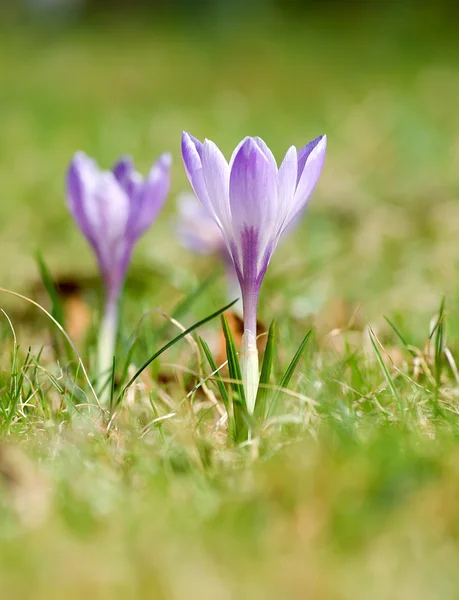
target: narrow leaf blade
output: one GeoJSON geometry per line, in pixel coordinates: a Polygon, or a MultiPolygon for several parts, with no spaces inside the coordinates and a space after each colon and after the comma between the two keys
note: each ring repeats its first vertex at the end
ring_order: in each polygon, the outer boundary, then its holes
{"type": "Polygon", "coordinates": [[[231,380],[233,414],[234,422],[234,432],[236,441],[246,441],[248,434],[248,415],[246,407],[245,396],[242,380],[242,375],[237,350],[226,316],[221,314],[221,319],[222,327],[226,343],[226,349],[228,364],[228,368],[231,380]]]}
{"type": "Polygon", "coordinates": [[[255,407],[255,416],[262,419],[265,418],[267,401],[269,391],[268,387],[270,382],[270,378],[272,369],[274,353],[275,337],[275,322],[273,320],[269,328],[268,336],[264,355],[255,407]]]}
{"type": "Polygon", "coordinates": [[[123,388],[117,399],[116,404],[117,405],[121,402],[126,392],[129,388],[149,365],[167,350],[196,329],[220,315],[234,305],[237,300],[234,301],[194,324],[190,327],[176,336],[151,356],[137,371],[123,388]]]}
{"type": "Polygon", "coordinates": [[[210,367],[213,373],[215,373],[215,382],[218,388],[224,404],[228,413],[229,407],[229,398],[227,390],[212,354],[208,345],[205,340],[200,337],[199,339],[200,343],[210,367]]]}
{"type": "Polygon", "coordinates": [[[301,343],[284,374],[280,383],[279,388],[275,393],[269,406],[267,416],[271,416],[274,412],[279,398],[281,394],[283,389],[287,388],[302,355],[308,341],[312,333],[312,330],[309,330],[306,334],[301,343]]]}

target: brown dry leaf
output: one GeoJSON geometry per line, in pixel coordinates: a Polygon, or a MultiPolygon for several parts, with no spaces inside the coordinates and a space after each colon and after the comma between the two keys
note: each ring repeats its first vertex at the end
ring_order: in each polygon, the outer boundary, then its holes
{"type": "MultiPolygon", "coordinates": [[[[224,313],[227,319],[230,330],[237,348],[241,347],[244,328],[243,319],[237,314],[231,311],[228,311],[224,313]]],[[[219,331],[218,347],[215,360],[218,366],[226,361],[226,341],[222,330],[219,331]]],[[[267,339],[266,332],[266,327],[259,321],[257,321],[257,342],[258,352],[263,352],[265,348],[267,339]]]]}
{"type": "Polygon", "coordinates": [[[77,294],[64,299],[65,322],[67,332],[72,340],[77,344],[83,340],[91,323],[92,318],[91,311],[88,305],[84,302],[79,294],[77,294]]]}

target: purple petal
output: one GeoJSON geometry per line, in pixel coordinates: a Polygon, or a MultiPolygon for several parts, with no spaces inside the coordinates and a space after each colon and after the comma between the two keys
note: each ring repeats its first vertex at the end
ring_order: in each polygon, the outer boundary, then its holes
{"type": "Polygon", "coordinates": [[[161,155],[152,168],[145,182],[136,189],[131,199],[130,214],[127,229],[127,235],[131,241],[135,240],[146,231],[157,217],[160,211],[163,206],[170,189],[170,168],[172,161],[171,155],[167,153],[161,155]]]}
{"type": "Polygon", "coordinates": [[[298,152],[298,172],[297,181],[298,183],[302,174],[307,160],[309,156],[314,149],[325,136],[321,135],[310,142],[300,150],[298,152]]]}
{"type": "Polygon", "coordinates": [[[115,177],[128,196],[131,198],[135,196],[140,190],[143,185],[144,179],[140,173],[135,170],[133,160],[129,157],[123,157],[115,164],[112,171],[115,177]]]}
{"type": "Polygon", "coordinates": [[[203,146],[202,163],[204,179],[209,199],[218,225],[227,233],[229,233],[231,220],[229,206],[229,169],[228,164],[222,153],[214,143],[207,139],[203,146]]]}
{"type": "Polygon", "coordinates": [[[186,173],[195,193],[210,215],[214,215],[214,211],[208,194],[204,178],[202,163],[203,145],[200,141],[184,131],[182,137],[182,155],[186,173]]]}
{"type": "Polygon", "coordinates": [[[134,170],[134,164],[133,159],[129,156],[123,156],[115,163],[112,169],[113,174],[119,183],[123,185],[123,183],[131,174],[134,170]]]}
{"type": "Polygon", "coordinates": [[[199,254],[225,254],[226,246],[221,230],[196,197],[192,194],[183,194],[178,197],[177,202],[179,216],[176,231],[178,237],[183,246],[199,254]]]}
{"type": "Polygon", "coordinates": [[[293,146],[288,150],[280,167],[278,173],[279,212],[282,216],[282,222],[283,222],[291,207],[296,188],[297,180],[297,175],[298,161],[296,148],[293,146]]]}
{"type": "Polygon", "coordinates": [[[112,173],[107,171],[100,173],[95,186],[88,195],[86,199],[86,213],[91,224],[94,234],[97,235],[100,244],[109,245],[120,238],[124,236],[128,219],[130,207],[129,198],[117,181],[112,173]]]}
{"type": "Polygon", "coordinates": [[[277,171],[277,163],[272,152],[271,151],[264,141],[259,137],[254,137],[253,139],[258,146],[262,151],[268,160],[271,164],[273,168],[277,171]]]}
{"type": "Polygon", "coordinates": [[[245,225],[254,226],[258,228],[274,214],[277,207],[277,187],[276,174],[271,163],[253,139],[248,138],[240,148],[235,158],[231,169],[229,190],[231,214],[235,223],[241,228],[245,225]]]}
{"type": "Polygon", "coordinates": [[[97,185],[97,180],[99,176],[99,171],[95,162],[87,157],[84,153],[78,152],[74,156],[69,166],[67,174],[67,205],[74,219],[82,232],[94,247],[96,244],[96,238],[93,229],[93,224],[96,216],[87,213],[95,210],[93,204],[87,202],[87,197],[97,185]]]}
{"type": "Polygon", "coordinates": [[[324,163],[326,152],[326,135],[319,137],[319,141],[309,153],[306,159],[305,164],[297,185],[293,200],[292,205],[285,223],[285,227],[297,216],[306,203],[319,179],[324,163]]]}
{"type": "Polygon", "coordinates": [[[238,144],[233,153],[229,162],[230,170],[234,162],[234,160],[238,153],[240,148],[250,139],[254,141],[260,149],[265,155],[275,169],[277,170],[277,163],[271,151],[263,140],[259,137],[251,137],[247,136],[238,144]]]}
{"type": "Polygon", "coordinates": [[[95,162],[87,157],[82,153],[78,153],[74,157],[69,167],[67,178],[67,199],[69,208],[77,223],[95,251],[104,280],[107,289],[113,291],[120,282],[124,276],[124,267],[120,268],[121,261],[129,250],[125,237],[125,233],[129,210],[129,198],[121,187],[112,172],[104,172],[100,170],[95,162]]]}
{"type": "Polygon", "coordinates": [[[241,147],[251,138],[247,136],[238,144],[233,152],[229,162],[229,166],[230,172],[235,159],[241,147]]]}
{"type": "Polygon", "coordinates": [[[247,230],[258,232],[258,253],[262,255],[269,243],[273,228],[276,224],[278,219],[277,174],[271,163],[255,141],[249,138],[242,145],[234,159],[230,175],[230,184],[229,188],[230,204],[234,232],[239,251],[239,261],[243,255],[244,250],[241,244],[241,239],[247,230]]]}

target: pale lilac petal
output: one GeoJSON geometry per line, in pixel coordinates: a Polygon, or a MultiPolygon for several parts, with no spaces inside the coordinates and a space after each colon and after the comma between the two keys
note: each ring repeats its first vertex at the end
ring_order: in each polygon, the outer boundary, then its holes
{"type": "Polygon", "coordinates": [[[308,144],[298,151],[298,172],[297,181],[298,183],[302,174],[307,160],[309,156],[314,149],[322,140],[325,136],[321,135],[310,142],[308,144]]]}
{"type": "Polygon", "coordinates": [[[289,212],[295,192],[297,183],[297,173],[298,163],[297,152],[295,146],[291,146],[288,150],[280,167],[278,173],[279,216],[279,230],[283,224],[285,219],[289,212]]]}
{"type": "Polygon", "coordinates": [[[131,202],[129,220],[127,228],[127,235],[130,240],[134,241],[146,231],[157,217],[164,204],[170,188],[170,167],[172,163],[171,154],[165,153],[155,162],[147,178],[139,188],[135,190],[134,194],[130,199],[131,202]]]}
{"type": "Polygon", "coordinates": [[[262,151],[268,160],[271,164],[273,168],[277,171],[277,163],[272,152],[271,151],[264,141],[259,137],[254,137],[252,138],[258,146],[262,151]]]}
{"type": "Polygon", "coordinates": [[[271,237],[273,227],[276,223],[278,206],[277,187],[277,173],[273,166],[254,140],[249,137],[240,148],[234,160],[230,175],[230,185],[229,189],[231,213],[235,240],[239,253],[238,258],[241,263],[244,250],[241,240],[246,231],[257,231],[257,251],[259,255],[263,255],[271,237]]]}
{"type": "Polygon", "coordinates": [[[199,254],[219,254],[224,255],[226,251],[226,245],[221,231],[215,221],[204,208],[194,194],[181,194],[177,199],[177,205],[179,217],[177,221],[176,231],[178,239],[183,246],[199,254]]]}
{"type": "Polygon", "coordinates": [[[77,152],[74,156],[68,168],[66,185],[67,191],[67,203],[69,210],[82,232],[94,247],[95,243],[95,239],[93,229],[85,209],[85,195],[95,187],[98,175],[98,169],[94,162],[81,152],[77,152]]]}
{"type": "Polygon", "coordinates": [[[247,140],[252,139],[248,136],[247,136],[238,144],[233,152],[229,162],[229,167],[231,173],[232,166],[240,148],[245,144],[247,140]]]}
{"type": "Polygon", "coordinates": [[[67,201],[71,212],[80,228],[89,241],[95,252],[108,294],[117,296],[125,276],[136,238],[152,223],[163,204],[169,188],[170,155],[164,155],[155,163],[146,181],[135,171],[133,161],[128,157],[121,158],[114,166],[112,171],[101,171],[95,162],[81,153],[77,153],[70,164],[67,176],[67,201]]]}
{"type": "Polygon", "coordinates": [[[209,199],[216,217],[217,223],[224,231],[229,232],[231,218],[229,204],[229,167],[227,162],[222,153],[214,143],[206,139],[203,146],[202,159],[202,164],[205,183],[209,199]]]}
{"type": "Polygon", "coordinates": [[[122,276],[118,268],[118,263],[126,249],[124,238],[129,210],[129,199],[112,173],[101,171],[95,162],[87,157],[82,153],[77,153],[71,163],[67,175],[67,199],[70,211],[81,230],[88,240],[96,254],[105,283],[108,289],[113,289],[122,276]]]}
{"type": "Polygon", "coordinates": [[[231,214],[235,225],[240,229],[246,226],[253,226],[260,228],[263,223],[270,220],[275,214],[274,208],[277,204],[277,175],[268,159],[253,139],[248,138],[239,150],[235,158],[231,169],[229,190],[231,214]]]}
{"type": "Polygon", "coordinates": [[[112,170],[115,177],[128,196],[129,197],[135,196],[140,190],[144,182],[142,175],[135,170],[133,161],[131,157],[125,156],[116,162],[112,170]]]}
{"type": "Polygon", "coordinates": [[[324,164],[326,152],[326,135],[319,138],[319,141],[309,153],[306,160],[301,176],[299,179],[290,210],[284,224],[286,228],[299,213],[305,205],[318,181],[324,164]]]}
{"type": "Polygon", "coordinates": [[[113,174],[120,184],[124,185],[123,184],[126,179],[130,177],[131,174],[134,170],[134,163],[131,157],[126,155],[120,158],[114,165],[112,169],[113,174]]]}
{"type": "Polygon", "coordinates": [[[187,132],[183,132],[182,137],[182,155],[186,173],[195,193],[205,208],[211,215],[216,216],[208,194],[204,178],[202,164],[203,144],[187,132]]]}
{"type": "Polygon", "coordinates": [[[130,208],[130,203],[127,195],[111,172],[101,172],[90,197],[89,194],[85,199],[86,204],[85,209],[89,219],[91,219],[94,233],[98,227],[97,235],[108,245],[124,236],[128,220],[130,208]]]}

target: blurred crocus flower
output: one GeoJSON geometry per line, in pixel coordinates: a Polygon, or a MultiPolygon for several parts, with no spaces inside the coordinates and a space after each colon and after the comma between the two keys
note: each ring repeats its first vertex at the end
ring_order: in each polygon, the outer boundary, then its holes
{"type": "Polygon", "coordinates": [[[242,373],[248,410],[253,413],[258,386],[258,353],[256,343],[256,326],[259,291],[270,260],[282,234],[303,209],[319,178],[324,162],[326,150],[326,136],[320,136],[298,151],[292,145],[279,168],[272,153],[264,142],[258,137],[247,137],[237,147],[228,163],[216,145],[208,139],[203,143],[184,131],[182,138],[182,152],[186,173],[195,192],[204,207],[219,227],[233,261],[242,293],[244,320],[244,331],[241,356],[242,373]]]}
{"type": "Polygon", "coordinates": [[[183,246],[198,254],[207,255],[219,255],[226,260],[226,256],[231,260],[221,231],[215,221],[194,194],[190,193],[181,193],[177,199],[178,218],[177,227],[177,235],[183,246]]]}
{"type": "Polygon", "coordinates": [[[67,205],[77,224],[93,249],[98,262],[105,289],[105,308],[99,336],[99,375],[104,376],[111,371],[116,338],[118,315],[118,300],[136,241],[150,226],[156,218],[164,203],[170,187],[170,172],[171,158],[169,154],[164,154],[156,161],[145,180],[134,168],[133,160],[128,157],[123,157],[116,163],[111,171],[104,171],[99,168],[96,162],[81,152],[77,152],[71,161],[67,175],[67,205]]]}
{"type": "MultiPolygon", "coordinates": [[[[225,266],[229,298],[233,300],[241,295],[240,287],[232,259],[220,229],[211,215],[203,206],[196,196],[191,193],[183,193],[178,196],[177,201],[178,217],[176,231],[178,239],[182,245],[193,252],[203,255],[214,255],[220,258],[225,266]]],[[[233,311],[242,314],[242,301],[233,306],[233,311]]]]}

